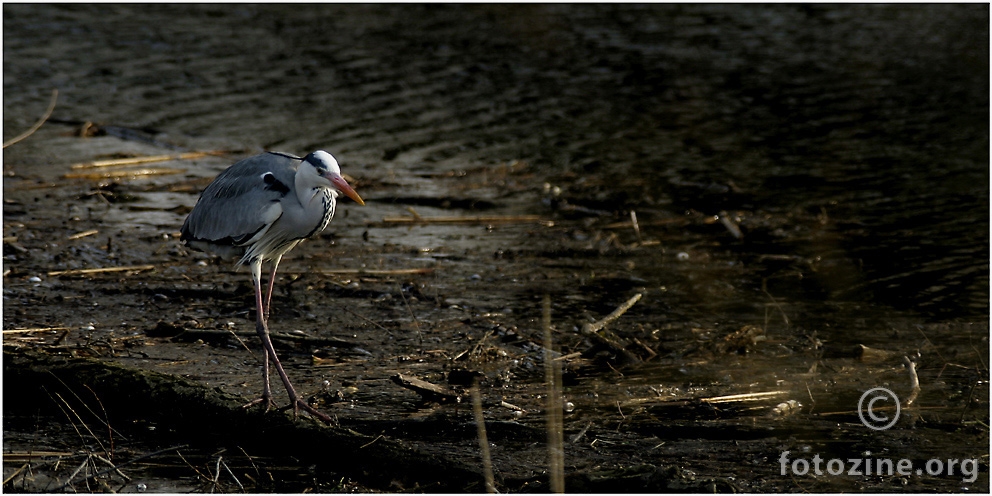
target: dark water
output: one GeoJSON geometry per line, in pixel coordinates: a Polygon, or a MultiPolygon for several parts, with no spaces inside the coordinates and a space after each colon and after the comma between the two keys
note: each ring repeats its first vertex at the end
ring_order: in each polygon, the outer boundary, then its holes
{"type": "Polygon", "coordinates": [[[868,299],[936,319],[983,318],[988,313],[988,10],[986,6],[675,6],[306,6],[147,6],[5,6],[5,127],[11,135],[34,119],[26,103],[43,101],[52,86],[63,92],[57,115],[160,130],[159,139],[190,147],[217,144],[300,150],[329,145],[372,171],[432,172],[524,159],[553,174],[562,174],[574,202],[605,203],[606,209],[695,209],[710,215],[726,210],[829,218],[817,238],[779,243],[773,232],[750,232],[743,251],[800,251],[818,259],[818,275],[803,287],[813,297],[868,299]],[[583,188],[584,175],[601,178],[609,193],[583,188]]]}
{"type": "MultiPolygon", "coordinates": [[[[735,393],[740,385],[785,388],[820,398],[818,411],[847,408],[877,373],[889,380],[904,373],[830,361],[832,375],[801,375],[821,364],[817,341],[834,350],[862,344],[931,360],[920,372],[932,405],[971,405],[987,423],[989,275],[989,5],[305,5],[5,5],[4,12],[4,140],[29,127],[58,87],[57,122],[4,152],[5,194],[4,234],[42,243],[48,231],[91,228],[74,222],[89,186],[61,182],[66,164],[114,154],[216,149],[307,151],[326,147],[365,185],[366,210],[347,208],[335,221],[343,246],[354,249],[336,261],[391,268],[432,257],[448,271],[428,282],[424,291],[462,309],[430,309],[435,323],[480,320],[479,314],[536,336],[541,294],[551,291],[564,352],[580,349],[572,326],[605,315],[637,291],[646,295],[616,332],[645,344],[661,358],[621,374],[597,374],[567,390],[581,409],[566,430],[615,414],[615,405],[661,383],[714,387],[713,394],[735,393]],[[743,325],[764,327],[772,344],[742,365],[695,366],[685,343],[743,325]],[[409,205],[424,215],[493,213],[499,215],[540,214],[557,222],[552,230],[523,226],[381,226],[382,216],[403,214],[409,205]],[[132,129],[126,139],[73,137],[65,122],[88,120],[132,129]],[[79,201],[66,207],[54,196],[23,192],[20,181],[58,181],[79,201]],[[633,229],[607,227],[628,220],[635,211],[644,237],[657,243],[636,248],[633,229]],[[968,391],[977,384],[982,392],[973,406],[968,391]]],[[[149,292],[171,291],[186,276],[215,291],[182,257],[147,240],[176,231],[183,221],[177,205],[192,206],[196,191],[167,178],[122,189],[140,197],[146,210],[110,209],[95,222],[101,230],[125,233],[119,260],[91,247],[68,255],[6,255],[4,326],[81,325],[107,315],[103,308],[57,308],[33,296],[27,278],[47,270],[151,261],[171,267],[149,292]],[[135,234],[149,246],[127,249],[135,234]]],[[[409,324],[409,308],[353,299],[377,324],[409,324]]],[[[667,438],[666,460],[702,460],[644,422],[636,433],[667,438]]],[[[384,396],[368,395],[367,402],[384,415],[408,415],[384,396]]],[[[226,163],[220,160],[190,169],[187,180],[212,175],[226,163]]],[[[163,316],[194,312],[185,305],[160,303],[163,316]]],[[[813,490],[894,489],[828,483],[813,490]]],[[[125,294],[135,288],[123,286],[114,293],[79,287],[74,294],[125,294]]],[[[750,490],[799,490],[754,482],[750,490]]],[[[127,321],[156,323],[153,317],[127,314],[127,321]]],[[[816,433],[816,442],[831,446],[830,435],[816,433]]],[[[970,446],[987,460],[987,446],[970,446]]],[[[453,338],[437,337],[438,348],[453,338]]]]}

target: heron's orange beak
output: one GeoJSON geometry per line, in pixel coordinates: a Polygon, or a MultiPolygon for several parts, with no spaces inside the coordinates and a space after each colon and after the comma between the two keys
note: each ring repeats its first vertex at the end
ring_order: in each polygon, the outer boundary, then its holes
{"type": "Polygon", "coordinates": [[[366,204],[359,195],[347,182],[342,176],[335,176],[328,178],[335,187],[337,189],[342,193],[352,199],[360,205],[364,206],[366,204]]]}

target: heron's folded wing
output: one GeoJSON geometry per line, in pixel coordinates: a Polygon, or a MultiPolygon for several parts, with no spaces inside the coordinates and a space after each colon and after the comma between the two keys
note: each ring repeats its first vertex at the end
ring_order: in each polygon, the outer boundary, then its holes
{"type": "Polygon", "coordinates": [[[253,241],[281,216],[283,211],[280,203],[284,197],[291,194],[297,161],[285,155],[267,153],[243,160],[233,165],[223,172],[205,189],[196,205],[187,218],[182,228],[182,239],[204,241],[219,245],[240,245],[253,241]]]}

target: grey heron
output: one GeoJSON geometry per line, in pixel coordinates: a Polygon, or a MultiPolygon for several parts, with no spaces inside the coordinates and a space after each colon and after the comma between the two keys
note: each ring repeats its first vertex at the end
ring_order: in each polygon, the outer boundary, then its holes
{"type": "Polygon", "coordinates": [[[269,381],[269,359],[273,363],[287,391],[295,414],[301,408],[329,424],[331,418],[312,407],[297,394],[277,356],[268,331],[269,308],[277,269],[283,256],[304,240],[317,235],[327,227],[334,213],[338,194],[342,193],[361,205],[365,202],[342,176],[337,162],[331,154],[321,150],[301,158],[284,153],[268,152],[241,160],[220,173],[203,192],[181,228],[181,241],[191,248],[215,253],[223,257],[238,257],[237,265],[248,264],[251,270],[257,311],[256,330],[262,340],[265,356],[263,364],[264,386],[262,396],[244,406],[264,403],[267,409],[274,404],[269,381]],[[261,283],[262,263],[271,262],[267,291],[263,301],[261,283]]]}

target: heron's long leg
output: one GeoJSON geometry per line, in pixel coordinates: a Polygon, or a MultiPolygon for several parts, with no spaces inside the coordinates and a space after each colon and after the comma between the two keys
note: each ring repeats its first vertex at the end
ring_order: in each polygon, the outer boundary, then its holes
{"type": "Polygon", "coordinates": [[[268,282],[267,293],[265,300],[264,311],[264,317],[266,324],[270,314],[270,306],[277,269],[282,258],[281,254],[272,260],[272,270],[271,270],[268,282]]]}
{"type": "MultiPolygon", "coordinates": [[[[271,394],[268,375],[268,359],[271,358],[288,394],[295,413],[301,408],[328,424],[332,424],[333,420],[325,414],[312,407],[298,395],[288,377],[276,353],[268,331],[267,320],[263,313],[260,277],[261,263],[257,264],[253,262],[251,267],[256,291],[256,301],[257,309],[256,330],[262,342],[266,357],[264,369],[265,377],[265,387],[261,400],[271,404],[271,394]]],[[[245,406],[251,406],[256,401],[245,406]]]]}
{"type": "Polygon", "coordinates": [[[264,353],[263,364],[263,392],[261,397],[243,406],[249,407],[259,403],[265,403],[267,409],[274,404],[272,398],[269,376],[269,364],[270,356],[274,359],[274,350],[270,352],[271,347],[271,341],[268,335],[266,319],[263,315],[261,285],[260,277],[261,273],[261,260],[251,262],[251,268],[256,300],[256,330],[262,340],[264,353]],[[268,346],[265,345],[268,340],[268,346]]]}

